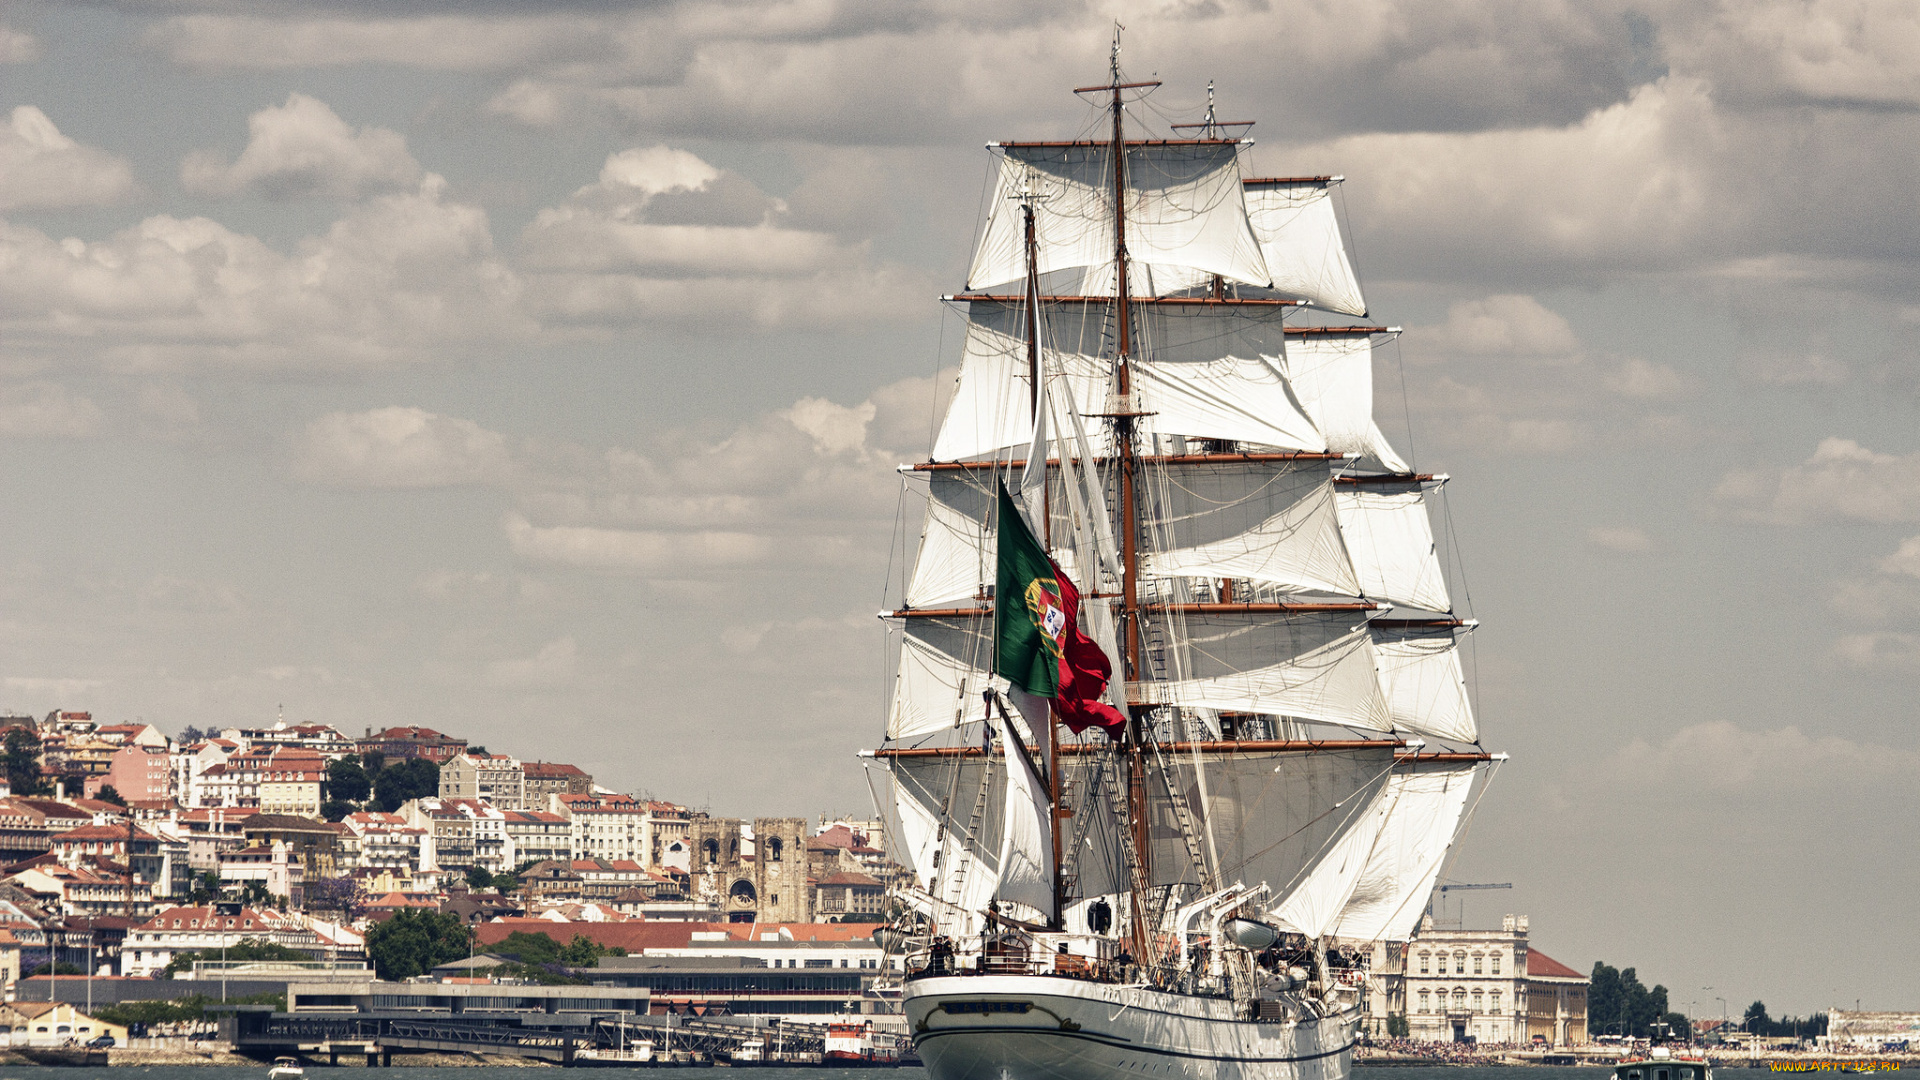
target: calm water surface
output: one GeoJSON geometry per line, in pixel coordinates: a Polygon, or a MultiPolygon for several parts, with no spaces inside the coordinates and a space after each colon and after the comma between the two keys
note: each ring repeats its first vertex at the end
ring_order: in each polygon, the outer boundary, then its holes
{"type": "MultiPolygon", "coordinates": [[[[925,1068],[675,1068],[586,1068],[565,1072],[568,1078],[646,1078],[650,1080],[928,1080],[925,1068]]],[[[265,1080],[268,1067],[209,1068],[198,1065],[129,1065],[117,1068],[64,1068],[0,1067],[0,1080],[135,1080],[265,1080]]],[[[1535,1068],[1481,1065],[1414,1065],[1410,1067],[1360,1067],[1353,1071],[1355,1080],[1610,1080],[1612,1068],[1535,1068]]],[[[333,1067],[306,1065],[310,1080],[533,1080],[548,1070],[515,1067],[397,1068],[333,1067]]],[[[1760,1080],[1771,1073],[1743,1068],[1717,1068],[1717,1080],[1760,1080]]],[[[1809,1080],[1837,1074],[1783,1074],[1809,1080]]]]}

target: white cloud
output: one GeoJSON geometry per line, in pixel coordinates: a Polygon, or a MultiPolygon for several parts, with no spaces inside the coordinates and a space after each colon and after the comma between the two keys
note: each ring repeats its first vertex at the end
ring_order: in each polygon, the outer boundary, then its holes
{"type": "Polygon", "coordinates": [[[1876,631],[1843,636],[1835,642],[1831,650],[1832,658],[1842,666],[1857,670],[1878,670],[1909,671],[1920,670],[1920,634],[1892,631],[1876,631]]]}
{"type": "Polygon", "coordinates": [[[487,679],[493,685],[518,689],[553,689],[574,680],[578,676],[579,658],[577,644],[572,636],[566,636],[548,643],[528,657],[497,660],[487,666],[487,679]]]}
{"type": "Polygon", "coordinates": [[[715,167],[686,150],[659,145],[611,153],[596,183],[580,188],[563,204],[542,210],[521,234],[518,253],[529,280],[531,307],[554,321],[696,320],[710,329],[784,325],[840,325],[910,317],[930,288],[922,275],[894,265],[874,264],[865,243],[846,243],[830,233],[791,227],[785,202],[770,197],[739,175],[715,167]]]}
{"type": "Polygon", "coordinates": [[[1657,744],[1637,739],[1622,749],[1610,765],[1615,785],[1639,789],[1675,783],[1691,789],[1730,791],[1742,789],[1787,789],[1822,785],[1840,777],[1859,782],[1867,778],[1910,773],[1920,759],[1912,750],[1864,744],[1833,736],[1811,737],[1792,725],[1769,731],[1748,731],[1724,720],[1685,726],[1657,744]]]}
{"type": "Polygon", "coordinates": [[[1641,529],[1623,526],[1609,527],[1595,527],[1588,530],[1587,536],[1589,543],[1606,550],[1626,554],[1641,554],[1651,552],[1655,546],[1653,540],[1641,529]]]}
{"type": "Polygon", "coordinates": [[[1920,536],[1905,538],[1896,551],[1880,560],[1877,565],[1883,573],[1903,575],[1920,579],[1920,536]]]}
{"type": "Polygon", "coordinates": [[[504,478],[511,465],[505,439],[469,420],[442,416],[416,408],[395,406],[355,413],[336,412],[313,420],[301,435],[295,452],[294,473],[304,481],[333,487],[418,488],[496,482],[504,478]]]}
{"type": "MultiPolygon", "coordinates": [[[[0,128],[0,211],[28,208],[55,208],[105,205],[123,201],[133,194],[136,186],[129,165],[123,158],[98,149],[81,145],[61,133],[43,111],[29,104],[13,108],[8,125],[0,128]]],[[[6,47],[6,39],[0,35],[0,52],[6,47]]]]}
{"type": "Polygon", "coordinates": [[[0,25],[0,64],[30,63],[38,59],[41,54],[40,44],[32,35],[0,25]]]}
{"type": "Polygon", "coordinates": [[[181,183],[187,190],[204,194],[231,195],[246,191],[277,201],[312,196],[351,199],[373,192],[399,190],[417,186],[424,172],[397,131],[368,126],[356,132],[323,102],[297,92],[289,95],[286,105],[259,110],[248,119],[250,142],[231,165],[213,151],[198,151],[187,156],[181,167],[181,183]]]}
{"type": "Polygon", "coordinates": [[[1617,393],[1629,398],[1653,400],[1677,398],[1694,393],[1698,382],[1668,365],[1654,362],[1640,357],[1632,357],[1624,361],[1608,382],[1617,393]]]}
{"type": "Polygon", "coordinates": [[[1412,330],[1407,336],[1410,346],[1425,353],[1561,357],[1579,351],[1580,344],[1572,328],[1562,316],[1539,303],[1533,296],[1505,294],[1454,303],[1449,309],[1447,321],[1437,328],[1412,330]]]}
{"type": "Polygon", "coordinates": [[[673,576],[692,574],[719,568],[759,564],[776,550],[772,537],[744,532],[710,531],[673,532],[581,526],[536,527],[518,514],[508,516],[504,529],[515,553],[530,560],[598,570],[628,571],[673,576]]]}
{"type": "Polygon", "coordinates": [[[1724,85],[1730,94],[1763,103],[1784,102],[1887,108],[1920,105],[1920,11],[1901,0],[1780,0],[1734,3],[1723,0],[1711,4],[1676,6],[1669,15],[1670,28],[1666,36],[1669,59],[1724,85]]]}
{"type": "Polygon", "coordinates": [[[1875,452],[1850,439],[1832,437],[1821,441],[1813,454],[1805,463],[1783,470],[1777,477],[1754,471],[1738,471],[1727,475],[1717,489],[1716,495],[1751,519],[1787,523],[1818,521],[1844,521],[1885,524],[1920,520],[1920,454],[1896,455],[1875,452]]]}
{"type": "Polygon", "coordinates": [[[521,282],[495,252],[484,211],[444,199],[445,182],[429,174],[416,191],[375,196],[337,220],[324,235],[306,238],[289,254],[205,218],[151,217],[104,240],[55,239],[37,230],[0,219],[0,351],[74,352],[122,368],[342,366],[413,362],[465,347],[522,337],[534,328],[520,310],[521,282]]]}
{"type": "Polygon", "coordinates": [[[0,436],[25,437],[80,437],[98,434],[102,421],[102,411],[88,398],[74,394],[57,384],[42,381],[0,387],[0,436]]]}
{"type": "Polygon", "coordinates": [[[150,28],[144,41],[177,64],[208,69],[263,69],[318,68],[365,64],[390,64],[446,71],[482,71],[512,69],[546,60],[570,60],[605,53],[607,44],[601,23],[560,12],[550,16],[491,18],[450,15],[389,19],[312,18],[291,19],[205,14],[175,16],[150,28]]]}

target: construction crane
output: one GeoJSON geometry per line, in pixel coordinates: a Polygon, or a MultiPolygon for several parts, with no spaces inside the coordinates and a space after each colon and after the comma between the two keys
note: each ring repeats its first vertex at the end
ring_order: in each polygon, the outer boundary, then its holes
{"type": "MultiPolygon", "coordinates": [[[[1429,917],[1434,917],[1435,895],[1442,904],[1445,899],[1444,893],[1460,891],[1495,890],[1509,890],[1513,888],[1513,883],[1451,883],[1438,885],[1430,896],[1426,912],[1429,917]]],[[[1464,910],[1462,906],[1461,924],[1464,923],[1464,910]]]]}

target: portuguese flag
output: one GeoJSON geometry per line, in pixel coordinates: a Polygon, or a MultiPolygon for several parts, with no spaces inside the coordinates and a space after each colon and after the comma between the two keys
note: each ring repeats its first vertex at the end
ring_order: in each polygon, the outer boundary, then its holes
{"type": "Polygon", "coordinates": [[[1109,659],[1078,625],[1079,592],[1051,559],[1030,530],[1003,482],[998,489],[998,554],[994,614],[995,672],[1020,690],[1035,697],[1052,699],[1052,712],[1075,733],[1097,725],[1117,739],[1125,726],[1125,716],[1100,699],[1112,674],[1109,659]]]}

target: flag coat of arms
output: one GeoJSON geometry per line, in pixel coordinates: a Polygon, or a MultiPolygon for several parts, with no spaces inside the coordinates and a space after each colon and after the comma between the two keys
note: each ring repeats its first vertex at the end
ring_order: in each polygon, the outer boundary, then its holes
{"type": "Polygon", "coordinates": [[[995,670],[1018,690],[1035,697],[1052,699],[1052,712],[1075,733],[1096,725],[1117,738],[1126,723],[1123,714],[1100,699],[1111,675],[1111,662],[1078,625],[1079,594],[1073,583],[1058,568],[1030,529],[1003,483],[998,491],[997,570],[994,612],[995,670]]]}

